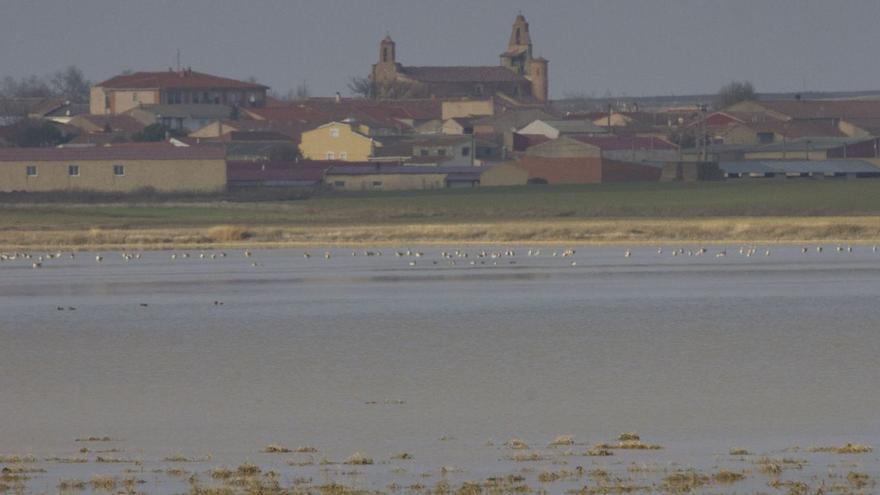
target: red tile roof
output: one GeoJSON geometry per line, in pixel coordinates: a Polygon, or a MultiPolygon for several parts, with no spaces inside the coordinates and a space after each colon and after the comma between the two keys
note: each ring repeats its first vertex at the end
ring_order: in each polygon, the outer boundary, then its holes
{"type": "MultiPolygon", "coordinates": [[[[361,162],[323,161],[301,160],[299,161],[228,161],[227,166],[227,177],[229,181],[319,181],[323,179],[324,173],[330,167],[341,164],[356,165],[361,162]]],[[[362,165],[372,165],[364,161],[362,165]]]]}
{"type": "Polygon", "coordinates": [[[122,143],[116,145],[106,146],[66,147],[60,148],[6,148],[0,149],[0,162],[57,161],[109,160],[180,160],[225,159],[225,150],[221,148],[196,146],[190,147],[176,147],[166,143],[122,143]]]}
{"type": "Polygon", "coordinates": [[[412,79],[423,82],[474,82],[478,83],[485,82],[526,82],[526,79],[510,70],[500,66],[420,66],[404,66],[401,70],[403,74],[412,79]]]}
{"type": "Polygon", "coordinates": [[[116,76],[98,84],[99,87],[119,89],[141,89],[190,88],[231,89],[262,90],[269,89],[264,85],[242,81],[188,70],[177,71],[137,72],[130,74],[125,74],[116,76]]]}
{"type": "Polygon", "coordinates": [[[642,149],[665,150],[673,150],[678,149],[676,145],[668,141],[656,137],[622,136],[598,136],[573,134],[567,136],[579,141],[596,146],[604,151],[619,150],[642,149]]]}
{"type": "Polygon", "coordinates": [[[131,133],[137,132],[143,129],[145,125],[136,119],[128,115],[105,115],[83,114],[77,116],[70,121],[70,125],[78,126],[79,121],[85,121],[101,130],[97,131],[101,133],[107,124],[113,132],[117,131],[131,133]]]}
{"type": "Polygon", "coordinates": [[[785,100],[765,101],[761,100],[755,103],[769,110],[781,113],[796,119],[848,118],[880,118],[880,101],[874,100],[785,100]]]}

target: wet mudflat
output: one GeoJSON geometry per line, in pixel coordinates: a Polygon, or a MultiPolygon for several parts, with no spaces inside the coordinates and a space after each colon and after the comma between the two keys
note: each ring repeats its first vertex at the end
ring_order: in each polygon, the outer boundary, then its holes
{"type": "Polygon", "coordinates": [[[880,255],[869,246],[717,246],[609,247],[513,246],[292,250],[116,253],[7,253],[0,274],[0,490],[54,493],[58,491],[176,493],[207,490],[334,492],[365,490],[412,492],[572,492],[816,493],[874,493],[880,462],[873,446],[880,445],[880,331],[880,255]]]}

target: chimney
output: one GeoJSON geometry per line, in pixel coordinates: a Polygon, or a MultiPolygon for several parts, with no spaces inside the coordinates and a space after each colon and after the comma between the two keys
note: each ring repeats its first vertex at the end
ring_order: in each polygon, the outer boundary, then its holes
{"type": "Polygon", "coordinates": [[[341,103],[341,94],[337,91],[335,94],[335,102],[338,103],[336,104],[341,103]]]}

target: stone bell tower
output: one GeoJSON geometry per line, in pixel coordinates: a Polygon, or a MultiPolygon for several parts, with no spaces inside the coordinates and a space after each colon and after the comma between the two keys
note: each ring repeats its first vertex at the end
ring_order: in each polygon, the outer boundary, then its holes
{"type": "Polygon", "coordinates": [[[531,92],[533,97],[539,101],[546,102],[549,97],[548,61],[542,57],[533,58],[533,47],[528,23],[520,12],[513,23],[511,34],[506,51],[501,54],[501,65],[518,74],[523,76],[531,82],[531,92]]]}
{"type": "Polygon", "coordinates": [[[390,84],[396,81],[399,67],[396,61],[396,44],[389,35],[387,35],[380,43],[379,58],[377,63],[373,65],[372,74],[372,80],[374,84],[384,85],[390,84]]]}

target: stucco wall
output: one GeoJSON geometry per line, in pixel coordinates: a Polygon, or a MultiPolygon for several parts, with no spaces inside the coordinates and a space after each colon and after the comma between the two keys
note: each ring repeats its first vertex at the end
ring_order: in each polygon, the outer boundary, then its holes
{"type": "Polygon", "coordinates": [[[348,191],[393,190],[439,189],[445,187],[445,174],[385,174],[363,175],[334,175],[325,176],[325,184],[337,190],[348,191]],[[382,185],[373,185],[378,181],[382,185]],[[340,182],[345,183],[340,186],[340,182]]]}
{"type": "Polygon", "coordinates": [[[482,173],[480,177],[480,186],[503,186],[526,185],[530,174],[525,170],[517,166],[516,163],[511,162],[496,165],[482,173]]]}
{"type": "Polygon", "coordinates": [[[113,114],[120,114],[144,104],[152,104],[159,103],[159,95],[157,90],[118,90],[110,92],[110,96],[112,100],[111,105],[111,110],[113,114]]]}
{"type": "Polygon", "coordinates": [[[224,190],[226,186],[226,161],[221,159],[199,160],[127,160],[105,161],[68,161],[0,162],[0,192],[21,191],[33,192],[63,190],[85,190],[107,192],[129,192],[148,187],[165,192],[181,191],[216,192],[224,190]],[[114,176],[114,165],[124,165],[124,176],[114,176]],[[79,176],[69,176],[69,165],[78,165],[79,176]],[[37,166],[37,175],[30,177],[26,174],[28,166],[37,166]]]}
{"type": "Polygon", "coordinates": [[[452,118],[478,116],[489,116],[494,115],[494,104],[491,98],[483,100],[444,101],[441,105],[442,120],[446,120],[452,118]]]}
{"type": "Polygon", "coordinates": [[[334,160],[357,161],[367,161],[372,154],[373,146],[370,138],[353,132],[347,124],[335,124],[330,126],[322,127],[308,131],[302,133],[300,150],[304,158],[315,160],[327,160],[327,152],[334,152],[334,160]],[[333,137],[330,130],[335,128],[338,132],[338,137],[333,137]],[[346,158],[340,158],[342,152],[346,153],[346,158]]]}
{"type": "Polygon", "coordinates": [[[93,86],[90,90],[90,113],[94,115],[103,115],[109,112],[109,110],[105,110],[105,93],[102,87],[93,86]]]}

